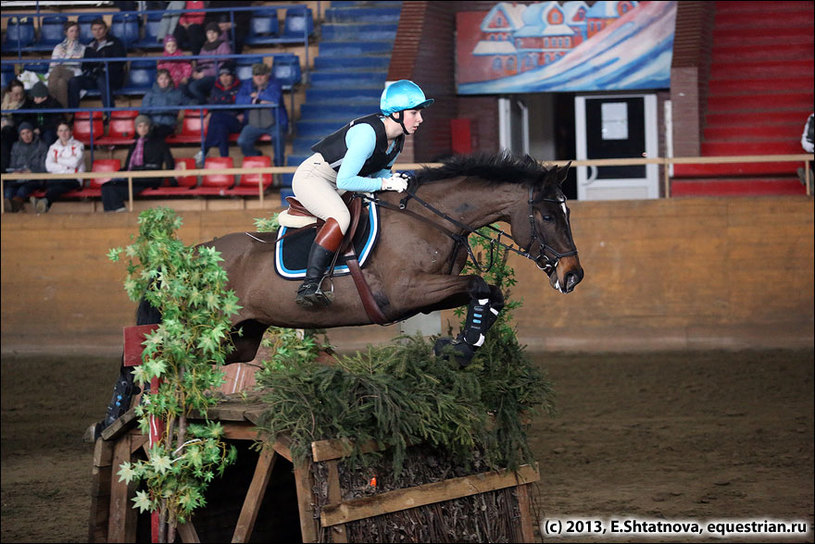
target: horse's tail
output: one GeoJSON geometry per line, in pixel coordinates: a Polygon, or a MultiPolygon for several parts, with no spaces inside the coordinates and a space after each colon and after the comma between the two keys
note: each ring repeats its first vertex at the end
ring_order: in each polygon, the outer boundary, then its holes
{"type": "Polygon", "coordinates": [[[145,298],[142,298],[139,304],[136,317],[137,325],[157,324],[162,322],[162,315],[160,311],[149,303],[145,298]]]}

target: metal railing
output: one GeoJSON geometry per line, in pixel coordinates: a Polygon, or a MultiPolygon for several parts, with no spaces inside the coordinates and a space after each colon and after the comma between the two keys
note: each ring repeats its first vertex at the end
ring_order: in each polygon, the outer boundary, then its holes
{"type": "MultiPolygon", "coordinates": [[[[812,180],[810,170],[815,157],[811,154],[794,154],[790,155],[695,157],[656,158],[632,158],[610,159],[541,161],[551,165],[564,166],[569,163],[573,166],[614,166],[656,164],[665,166],[666,198],[670,198],[670,178],[667,173],[669,164],[718,164],[741,163],[792,162],[801,161],[806,172],[806,195],[811,196],[812,180]]],[[[128,210],[133,211],[133,193],[132,182],[133,178],[141,178],[219,174],[277,174],[292,173],[297,169],[293,166],[285,167],[239,168],[219,168],[161,171],[86,172],[71,174],[0,174],[0,191],[6,181],[16,180],[61,179],[72,178],[81,180],[91,178],[108,178],[112,177],[127,178],[129,191],[128,210]]],[[[393,166],[393,170],[413,170],[425,167],[441,166],[441,163],[398,163],[393,166]]],[[[258,183],[259,197],[262,205],[264,197],[263,180],[259,178],[258,183]]]]}

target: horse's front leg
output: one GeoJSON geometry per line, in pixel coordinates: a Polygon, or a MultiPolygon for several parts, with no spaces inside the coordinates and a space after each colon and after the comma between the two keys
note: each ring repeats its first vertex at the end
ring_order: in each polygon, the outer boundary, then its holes
{"type": "Polygon", "coordinates": [[[448,359],[452,358],[457,361],[462,368],[469,365],[477,349],[483,345],[488,331],[496,321],[500,311],[505,305],[503,294],[497,286],[487,284],[481,277],[471,275],[468,293],[470,298],[465,323],[463,328],[455,339],[448,338],[440,338],[434,347],[435,355],[448,359]]]}

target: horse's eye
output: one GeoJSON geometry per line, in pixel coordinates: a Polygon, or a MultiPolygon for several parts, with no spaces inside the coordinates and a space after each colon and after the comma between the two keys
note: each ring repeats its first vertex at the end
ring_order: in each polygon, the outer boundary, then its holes
{"type": "Polygon", "coordinates": [[[546,222],[550,222],[553,220],[553,216],[545,214],[543,215],[542,216],[542,220],[546,222]]]}

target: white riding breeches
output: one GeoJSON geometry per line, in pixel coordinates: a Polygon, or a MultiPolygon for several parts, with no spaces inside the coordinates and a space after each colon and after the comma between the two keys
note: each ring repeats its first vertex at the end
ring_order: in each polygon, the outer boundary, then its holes
{"type": "Polygon", "coordinates": [[[350,223],[350,214],[346,205],[340,196],[346,192],[336,188],[337,172],[325,161],[320,153],[315,153],[304,161],[295,171],[292,182],[292,189],[297,200],[309,211],[315,216],[323,220],[334,218],[337,222],[343,234],[345,234],[350,223]]]}

